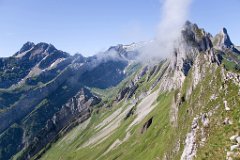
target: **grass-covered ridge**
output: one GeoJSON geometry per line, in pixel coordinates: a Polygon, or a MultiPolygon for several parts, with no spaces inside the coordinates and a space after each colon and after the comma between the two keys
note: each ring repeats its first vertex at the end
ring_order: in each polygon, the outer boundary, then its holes
{"type": "MultiPolygon", "coordinates": [[[[197,147],[197,155],[196,159],[225,159],[227,151],[229,151],[231,144],[229,138],[234,134],[239,133],[240,127],[239,119],[240,111],[239,109],[240,103],[238,92],[239,87],[232,80],[224,81],[222,74],[227,72],[223,66],[214,64],[205,63],[200,56],[200,67],[201,79],[197,85],[193,88],[194,72],[193,68],[190,69],[189,73],[184,82],[182,88],[166,92],[159,92],[158,98],[154,103],[155,107],[142,121],[128,130],[129,126],[137,116],[134,112],[140,102],[132,109],[133,114],[119,121],[120,125],[105,139],[85,147],[86,142],[99,132],[96,126],[113,114],[119,109],[123,108],[119,115],[127,109],[132,99],[128,100],[124,100],[119,103],[113,103],[112,107],[108,108],[99,108],[93,111],[93,115],[87,126],[83,127],[85,124],[80,125],[53,144],[40,159],[69,159],[108,160],[119,159],[123,160],[134,159],[141,159],[145,160],[158,159],[162,159],[166,158],[176,160],[181,158],[185,145],[186,136],[191,130],[191,126],[194,118],[200,116],[198,123],[198,127],[195,139],[197,147]],[[177,105],[178,109],[177,120],[177,126],[171,125],[171,107],[179,95],[181,99],[177,105]],[[208,117],[210,125],[206,128],[201,120],[201,115],[211,113],[208,117]],[[230,118],[233,123],[232,125],[224,125],[223,123],[226,118],[230,118]],[[142,133],[143,127],[152,118],[152,124],[142,133]],[[225,111],[224,101],[226,100],[231,110],[225,111]],[[202,143],[202,133],[205,134],[206,140],[202,143]]],[[[149,79],[148,78],[150,71],[142,77],[138,83],[142,85],[136,91],[137,95],[147,91],[161,73],[156,74],[149,79]]],[[[106,122],[105,126],[109,125],[106,122]]]]}

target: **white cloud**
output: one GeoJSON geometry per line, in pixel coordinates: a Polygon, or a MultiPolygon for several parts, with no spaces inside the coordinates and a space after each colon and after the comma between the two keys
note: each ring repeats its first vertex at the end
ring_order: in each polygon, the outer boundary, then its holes
{"type": "Polygon", "coordinates": [[[189,8],[192,0],[164,0],[162,4],[161,11],[161,20],[158,27],[158,31],[156,36],[154,40],[147,45],[141,49],[142,55],[142,59],[147,60],[145,59],[165,58],[167,57],[173,52],[174,46],[181,35],[181,30],[188,17],[189,8]]]}

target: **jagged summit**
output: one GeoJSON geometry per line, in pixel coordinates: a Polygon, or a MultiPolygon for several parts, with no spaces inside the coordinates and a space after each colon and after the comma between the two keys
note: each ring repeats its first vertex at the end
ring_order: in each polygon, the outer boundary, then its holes
{"type": "Polygon", "coordinates": [[[28,50],[29,50],[35,46],[36,45],[32,42],[26,42],[22,47],[19,52],[22,53],[20,52],[24,52],[28,50]]]}
{"type": "Polygon", "coordinates": [[[34,55],[40,54],[45,53],[43,54],[49,53],[47,54],[52,53],[57,50],[52,44],[47,44],[49,43],[42,42],[35,44],[32,42],[26,42],[17,53],[12,56],[19,58],[26,56],[29,56],[30,53],[34,55]]]}
{"type": "Polygon", "coordinates": [[[233,47],[234,47],[234,45],[231,40],[229,35],[228,34],[227,29],[225,28],[223,28],[221,32],[216,35],[213,40],[215,46],[220,49],[229,49],[233,47]]]}
{"type": "Polygon", "coordinates": [[[104,53],[109,56],[117,58],[122,58],[126,60],[135,60],[139,53],[138,52],[138,45],[135,43],[133,43],[129,45],[117,44],[119,45],[109,47],[109,49],[105,52],[104,53]]]}
{"type": "Polygon", "coordinates": [[[226,28],[223,28],[222,33],[222,37],[223,35],[222,43],[226,46],[224,47],[230,48],[233,44],[231,41],[226,28]]]}
{"type": "Polygon", "coordinates": [[[227,30],[224,26],[222,30],[223,34],[228,34],[227,31],[227,30]]]}

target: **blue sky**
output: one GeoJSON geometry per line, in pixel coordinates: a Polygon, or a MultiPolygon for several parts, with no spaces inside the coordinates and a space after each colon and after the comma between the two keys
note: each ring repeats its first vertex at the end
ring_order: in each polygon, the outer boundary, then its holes
{"type": "MultiPolygon", "coordinates": [[[[148,40],[153,38],[160,20],[161,6],[161,0],[33,0],[0,0],[0,57],[10,56],[19,50],[25,42],[30,41],[36,43],[41,42],[45,42],[53,44],[59,49],[73,54],[77,52],[87,55],[91,55],[99,51],[103,51],[112,45],[121,44],[127,44],[133,42],[148,40]]],[[[194,0],[190,9],[189,20],[198,24],[198,25],[214,35],[221,30],[222,27],[226,27],[228,30],[233,42],[240,45],[240,0],[194,0]]]]}

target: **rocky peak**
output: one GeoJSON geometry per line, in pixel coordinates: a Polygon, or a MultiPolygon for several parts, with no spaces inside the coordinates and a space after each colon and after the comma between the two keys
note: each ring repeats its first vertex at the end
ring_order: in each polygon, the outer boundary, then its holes
{"type": "Polygon", "coordinates": [[[47,44],[49,43],[40,42],[42,43],[38,43],[34,48],[34,50],[41,50],[42,52],[49,53],[49,54],[56,50],[58,50],[51,44],[47,44]]]}
{"type": "Polygon", "coordinates": [[[29,50],[35,46],[36,45],[32,42],[26,42],[22,47],[20,50],[20,52],[24,52],[28,50],[29,50]]]}
{"type": "Polygon", "coordinates": [[[178,83],[175,83],[177,87],[173,87],[176,88],[180,87],[183,83],[185,78],[188,74],[190,69],[193,67],[198,68],[197,64],[199,63],[200,59],[200,57],[204,57],[204,60],[211,62],[216,62],[217,58],[213,50],[212,35],[207,32],[203,29],[199,28],[197,25],[187,21],[182,31],[182,35],[178,43],[177,47],[174,48],[174,52],[171,57],[170,62],[171,67],[171,71],[173,71],[173,80],[178,79],[178,83]],[[200,56],[203,55],[204,53],[204,56],[200,56]]]}
{"type": "Polygon", "coordinates": [[[120,58],[126,59],[129,60],[134,60],[137,56],[138,54],[137,49],[137,45],[134,43],[133,43],[129,45],[125,45],[119,44],[120,45],[110,47],[107,51],[108,54],[114,54],[114,55],[119,57],[120,58]]]}
{"type": "Polygon", "coordinates": [[[223,38],[223,43],[227,48],[228,46],[228,48],[232,46],[233,44],[231,41],[226,28],[223,28],[222,32],[223,38]]]}
{"type": "Polygon", "coordinates": [[[226,28],[223,28],[221,32],[217,34],[214,38],[214,44],[217,48],[222,49],[230,48],[234,45],[233,44],[231,41],[226,28]]]}
{"type": "Polygon", "coordinates": [[[212,48],[213,46],[211,39],[212,39],[212,35],[209,33],[208,33],[203,29],[198,27],[197,24],[194,24],[189,21],[187,21],[184,26],[184,29],[182,31],[182,35],[183,39],[189,47],[190,46],[191,46],[198,49],[200,51],[206,51],[212,48]]]}
{"type": "Polygon", "coordinates": [[[25,52],[33,48],[35,45],[33,42],[26,42],[21,48],[14,56],[19,57],[21,56],[21,53],[25,52]]]}
{"type": "Polygon", "coordinates": [[[35,44],[32,42],[26,42],[22,47],[14,56],[14,57],[21,58],[32,59],[32,58],[37,56],[37,57],[41,56],[39,57],[45,57],[45,56],[50,54],[56,51],[57,49],[51,44],[40,42],[42,43],[35,44]]]}
{"type": "Polygon", "coordinates": [[[195,60],[199,53],[208,51],[213,47],[211,39],[212,38],[211,34],[207,33],[204,29],[199,28],[197,24],[194,24],[189,21],[187,21],[184,26],[182,31],[182,35],[179,41],[177,46],[174,50],[174,54],[172,54],[171,61],[171,66],[177,70],[183,72],[185,76],[189,73],[188,72],[193,64],[194,60],[195,60]]]}

